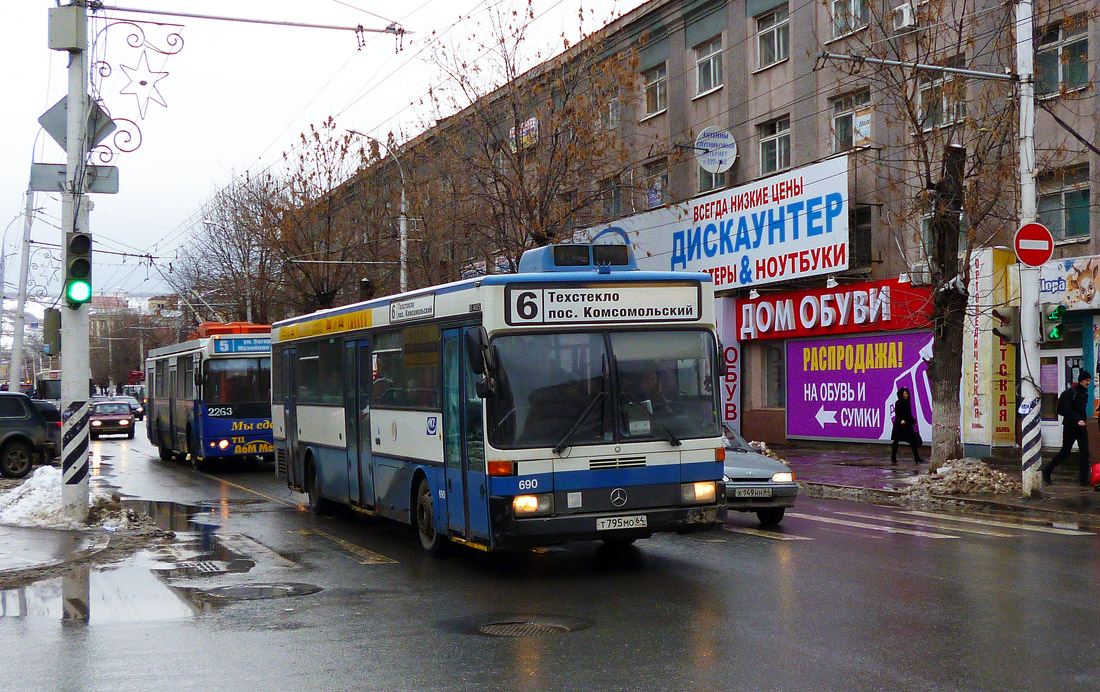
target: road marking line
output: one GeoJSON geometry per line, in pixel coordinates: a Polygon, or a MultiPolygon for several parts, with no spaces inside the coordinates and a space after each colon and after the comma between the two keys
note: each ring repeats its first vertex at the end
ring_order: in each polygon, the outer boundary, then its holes
{"type": "Polygon", "coordinates": [[[775,540],[790,541],[810,541],[815,540],[812,538],[793,535],[781,534],[754,528],[725,525],[721,528],[725,531],[745,534],[767,538],[775,540]]]}
{"type": "Polygon", "coordinates": [[[835,514],[865,519],[879,519],[896,523],[919,526],[943,530],[949,530],[1001,538],[1009,538],[1018,537],[1018,534],[1011,534],[973,528],[952,526],[940,523],[923,522],[916,520],[893,517],[887,517],[855,512],[846,512],[840,511],[835,514]]]}
{"type": "Polygon", "coordinates": [[[896,528],[896,527],[865,523],[861,522],[853,522],[845,520],[788,512],[787,516],[801,518],[811,521],[848,526],[894,534],[899,534],[938,539],[958,539],[958,536],[932,533],[914,530],[896,528]]]}
{"type": "Polygon", "coordinates": [[[1085,531],[1064,529],[1041,526],[1030,526],[1023,524],[945,515],[921,511],[912,510],[900,512],[904,514],[942,519],[950,521],[1009,528],[1025,531],[1029,531],[1062,535],[1079,536],[1096,535],[1085,531]]]}
{"type": "Polygon", "coordinates": [[[285,500],[272,497],[263,493],[239,484],[229,481],[217,476],[199,471],[197,473],[210,479],[250,493],[273,502],[298,509],[304,509],[303,505],[299,503],[295,503],[285,500]]]}
{"type": "Polygon", "coordinates": [[[301,530],[295,530],[290,532],[302,535],[307,535],[314,534],[325,538],[331,541],[347,551],[360,558],[360,564],[364,565],[373,564],[396,564],[398,561],[382,555],[363,547],[322,531],[315,529],[303,529],[301,530]]]}

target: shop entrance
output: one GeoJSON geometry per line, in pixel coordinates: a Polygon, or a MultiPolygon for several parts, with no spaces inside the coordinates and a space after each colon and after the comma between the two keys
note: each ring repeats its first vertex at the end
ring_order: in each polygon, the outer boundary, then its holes
{"type": "Polygon", "coordinates": [[[1062,428],[1060,419],[1057,414],[1057,400],[1062,392],[1077,381],[1077,377],[1085,362],[1080,348],[1059,350],[1042,350],[1040,358],[1040,381],[1043,392],[1040,405],[1041,409],[1041,424],[1042,446],[1060,448],[1062,441],[1062,428]]]}

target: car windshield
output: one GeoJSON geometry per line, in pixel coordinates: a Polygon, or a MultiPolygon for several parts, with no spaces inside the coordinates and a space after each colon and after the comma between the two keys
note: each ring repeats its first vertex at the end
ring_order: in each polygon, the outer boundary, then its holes
{"type": "Polygon", "coordinates": [[[205,371],[204,402],[208,404],[228,404],[266,402],[270,402],[270,358],[223,358],[208,360],[204,365],[205,371]]]}
{"type": "Polygon", "coordinates": [[[122,402],[107,402],[105,403],[99,403],[95,405],[93,413],[104,415],[127,414],[131,413],[129,404],[122,402]]]}
{"type": "Polygon", "coordinates": [[[488,400],[489,440],[498,449],[587,445],[619,441],[666,440],[676,445],[682,439],[718,436],[717,402],[713,386],[715,354],[713,338],[705,330],[671,330],[509,335],[493,339],[493,348],[498,360],[497,391],[488,400]]]}

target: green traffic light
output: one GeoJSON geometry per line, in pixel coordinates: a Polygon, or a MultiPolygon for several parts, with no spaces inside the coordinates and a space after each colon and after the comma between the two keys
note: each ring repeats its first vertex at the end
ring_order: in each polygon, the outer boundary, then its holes
{"type": "Polygon", "coordinates": [[[74,303],[85,303],[91,298],[91,287],[89,282],[85,281],[73,281],[66,287],[66,296],[69,302],[74,303]]]}

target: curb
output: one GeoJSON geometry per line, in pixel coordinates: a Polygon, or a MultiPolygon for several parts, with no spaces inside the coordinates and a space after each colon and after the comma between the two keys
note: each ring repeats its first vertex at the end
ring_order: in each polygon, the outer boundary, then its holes
{"type": "MultiPolygon", "coordinates": [[[[1096,525],[1097,519],[1095,515],[1048,507],[1037,507],[989,499],[958,496],[929,494],[927,497],[934,503],[947,507],[985,511],[996,510],[1018,514],[1031,514],[1052,515],[1063,518],[1074,517],[1079,524],[1096,525]]],[[[841,499],[852,500],[848,493],[857,493],[860,497],[855,501],[898,506],[907,495],[906,491],[810,481],[799,481],[808,496],[829,499],[841,499]]]]}
{"type": "Polygon", "coordinates": [[[72,564],[86,560],[104,551],[110,545],[110,535],[94,535],[95,540],[93,544],[64,558],[60,558],[35,565],[6,570],[0,570],[0,579],[16,579],[23,575],[44,570],[53,569],[68,564],[72,564]]]}

